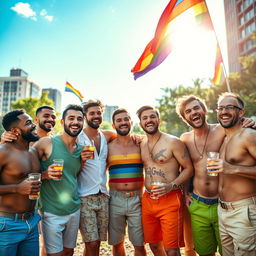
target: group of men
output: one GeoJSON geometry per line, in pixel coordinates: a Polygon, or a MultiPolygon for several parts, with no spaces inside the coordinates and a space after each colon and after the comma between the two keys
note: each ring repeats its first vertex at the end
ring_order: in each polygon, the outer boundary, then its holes
{"type": "Polygon", "coordinates": [[[68,105],[62,115],[63,133],[52,137],[50,133],[55,124],[56,116],[54,109],[48,106],[40,107],[36,114],[37,129],[31,118],[22,110],[15,110],[6,114],[3,119],[3,126],[7,132],[1,137],[4,142],[0,147],[0,255],[38,255],[38,237],[37,224],[42,217],[41,226],[46,255],[61,256],[72,255],[76,244],[77,232],[79,228],[85,245],[83,256],[99,255],[100,243],[108,238],[109,244],[113,246],[113,256],[125,256],[124,239],[127,224],[129,238],[133,245],[135,256],[146,255],[144,244],[148,242],[154,255],[180,255],[179,248],[186,246],[185,255],[213,255],[218,251],[224,256],[237,255],[256,256],[256,144],[255,129],[243,128],[249,126],[253,128],[255,124],[248,119],[243,122],[244,106],[242,99],[234,94],[222,94],[218,100],[217,117],[220,124],[208,124],[206,120],[207,108],[202,100],[192,95],[178,99],[177,112],[186,123],[192,127],[192,131],[182,135],[180,139],[159,130],[160,118],[158,110],[151,106],[143,106],[137,112],[141,126],[147,136],[137,137],[130,134],[132,123],[130,113],[122,108],[115,110],[112,117],[114,131],[104,131],[99,129],[102,121],[103,106],[100,101],[89,100],[81,106],[75,105],[68,105]],[[207,176],[207,152],[219,152],[222,160],[214,167],[220,176],[207,176]],[[60,180],[55,176],[53,159],[64,159],[63,176],[60,180]],[[30,172],[41,172],[42,182],[32,182],[27,177],[30,172]],[[40,198],[37,206],[40,216],[35,210],[35,200],[29,200],[28,194],[37,194],[40,188],[40,198]],[[188,183],[193,175],[193,191],[189,194],[188,183]],[[94,146],[94,153],[87,149],[83,146],[94,146]],[[107,188],[107,168],[109,176],[109,192],[107,188]],[[191,226],[193,236],[189,235],[191,226]],[[83,128],[84,119],[87,125],[83,128]],[[186,210],[188,206],[190,215],[186,210]]]}

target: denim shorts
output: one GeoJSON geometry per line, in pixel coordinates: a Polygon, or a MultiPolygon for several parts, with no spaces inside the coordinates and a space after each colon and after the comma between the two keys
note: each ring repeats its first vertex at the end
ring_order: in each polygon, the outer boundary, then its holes
{"type": "Polygon", "coordinates": [[[40,216],[38,213],[34,213],[31,217],[26,220],[23,220],[19,218],[7,217],[0,217],[0,255],[3,256],[39,256],[39,244],[38,223],[40,220],[40,216]]]}
{"type": "Polygon", "coordinates": [[[76,248],[76,243],[79,226],[80,214],[80,209],[75,212],[71,214],[67,215],[57,215],[47,212],[42,212],[42,231],[44,239],[44,243],[46,251],[49,254],[58,253],[62,251],[64,247],[67,248],[76,248]]]}

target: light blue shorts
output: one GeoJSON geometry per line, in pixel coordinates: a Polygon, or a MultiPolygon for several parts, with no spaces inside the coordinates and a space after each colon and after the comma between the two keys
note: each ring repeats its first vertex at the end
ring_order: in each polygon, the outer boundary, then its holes
{"type": "Polygon", "coordinates": [[[3,256],[39,256],[39,244],[38,223],[40,220],[40,214],[34,213],[35,214],[26,220],[22,220],[21,218],[4,217],[0,217],[0,255],[3,256]]]}
{"type": "Polygon", "coordinates": [[[44,240],[45,249],[48,254],[58,253],[62,251],[64,247],[67,248],[76,248],[76,243],[79,226],[80,213],[80,209],[75,212],[71,214],[62,216],[53,214],[48,212],[42,212],[42,229],[44,240]]]}

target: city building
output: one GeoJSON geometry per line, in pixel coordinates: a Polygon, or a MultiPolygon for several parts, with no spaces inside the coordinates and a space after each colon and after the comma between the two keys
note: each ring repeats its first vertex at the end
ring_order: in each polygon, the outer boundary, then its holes
{"type": "Polygon", "coordinates": [[[115,110],[118,109],[118,106],[115,106],[105,105],[103,116],[103,121],[105,121],[111,123],[112,123],[112,115],[115,110]]]}
{"type": "Polygon", "coordinates": [[[35,97],[40,97],[41,93],[41,89],[39,85],[29,78],[27,73],[23,70],[18,68],[12,68],[10,71],[10,76],[6,77],[0,77],[0,114],[3,114],[11,110],[11,103],[12,103],[22,98],[35,97]]]}
{"type": "Polygon", "coordinates": [[[227,36],[227,43],[229,66],[229,72],[240,72],[241,68],[238,57],[254,54],[256,53],[256,43],[251,39],[252,34],[256,32],[256,0],[223,0],[224,2],[225,13],[227,36]]]}
{"type": "Polygon", "coordinates": [[[48,96],[52,101],[53,99],[54,105],[56,112],[61,112],[61,92],[59,90],[50,88],[45,88],[41,91],[45,92],[46,91],[49,93],[48,96]]]}

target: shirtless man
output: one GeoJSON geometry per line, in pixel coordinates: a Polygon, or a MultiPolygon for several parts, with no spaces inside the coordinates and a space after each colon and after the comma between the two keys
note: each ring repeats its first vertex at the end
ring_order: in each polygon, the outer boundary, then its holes
{"type": "Polygon", "coordinates": [[[128,223],[128,230],[129,238],[135,249],[134,254],[136,256],[145,256],[144,240],[141,219],[141,201],[142,191],[144,183],[143,172],[143,167],[140,152],[140,147],[134,143],[130,135],[130,130],[132,126],[132,123],[130,115],[126,109],[120,108],[115,110],[112,116],[113,126],[117,133],[117,138],[108,144],[108,159],[109,181],[110,194],[109,217],[109,244],[113,246],[113,256],[125,256],[124,241],[126,226],[128,223]]]}
{"type": "Polygon", "coordinates": [[[223,168],[219,171],[223,171],[220,175],[219,188],[220,204],[218,208],[220,235],[223,249],[223,256],[228,256],[232,255],[239,256],[256,256],[256,131],[249,128],[243,129],[240,121],[244,113],[244,103],[239,95],[228,93],[224,93],[219,97],[217,111],[217,118],[221,125],[225,130],[226,137],[220,151],[222,160],[224,158],[223,168]]]}
{"type": "Polygon", "coordinates": [[[40,219],[40,217],[34,210],[36,200],[29,200],[28,194],[37,194],[40,188],[40,182],[32,182],[27,179],[29,173],[39,172],[40,166],[35,150],[29,151],[29,143],[38,140],[36,130],[36,126],[32,121],[31,117],[22,110],[15,110],[6,114],[3,118],[2,124],[6,131],[11,131],[16,135],[17,139],[13,142],[4,144],[0,146],[0,231],[0,255],[17,256],[15,255],[34,256],[39,255],[39,251],[38,230],[37,225],[40,219]]]}
{"type": "MultiPolygon", "coordinates": [[[[207,152],[219,152],[225,136],[224,130],[219,124],[208,124],[206,120],[207,109],[203,100],[193,95],[181,97],[178,101],[176,109],[177,114],[194,130],[181,135],[181,140],[186,144],[191,156],[195,171],[193,182],[193,187],[192,200],[188,195],[187,202],[191,216],[193,239],[196,252],[201,255],[215,255],[218,246],[220,252],[221,246],[218,227],[218,216],[217,212],[218,200],[218,177],[210,176],[207,175],[206,167],[207,161],[207,152]]],[[[252,126],[256,124],[249,119],[244,121],[243,126],[252,126]]]]}
{"type": "Polygon", "coordinates": [[[154,255],[160,256],[165,255],[180,255],[179,248],[184,246],[183,237],[183,212],[184,208],[182,194],[179,186],[189,179],[193,174],[193,167],[188,152],[184,143],[180,141],[177,137],[163,133],[159,129],[160,120],[159,113],[154,107],[148,106],[143,106],[137,112],[142,129],[146,132],[147,137],[141,141],[141,153],[145,171],[145,184],[146,190],[143,195],[142,202],[142,218],[145,242],[150,243],[150,247],[154,255]],[[158,182],[159,184],[153,187],[153,182],[158,182]]]}

